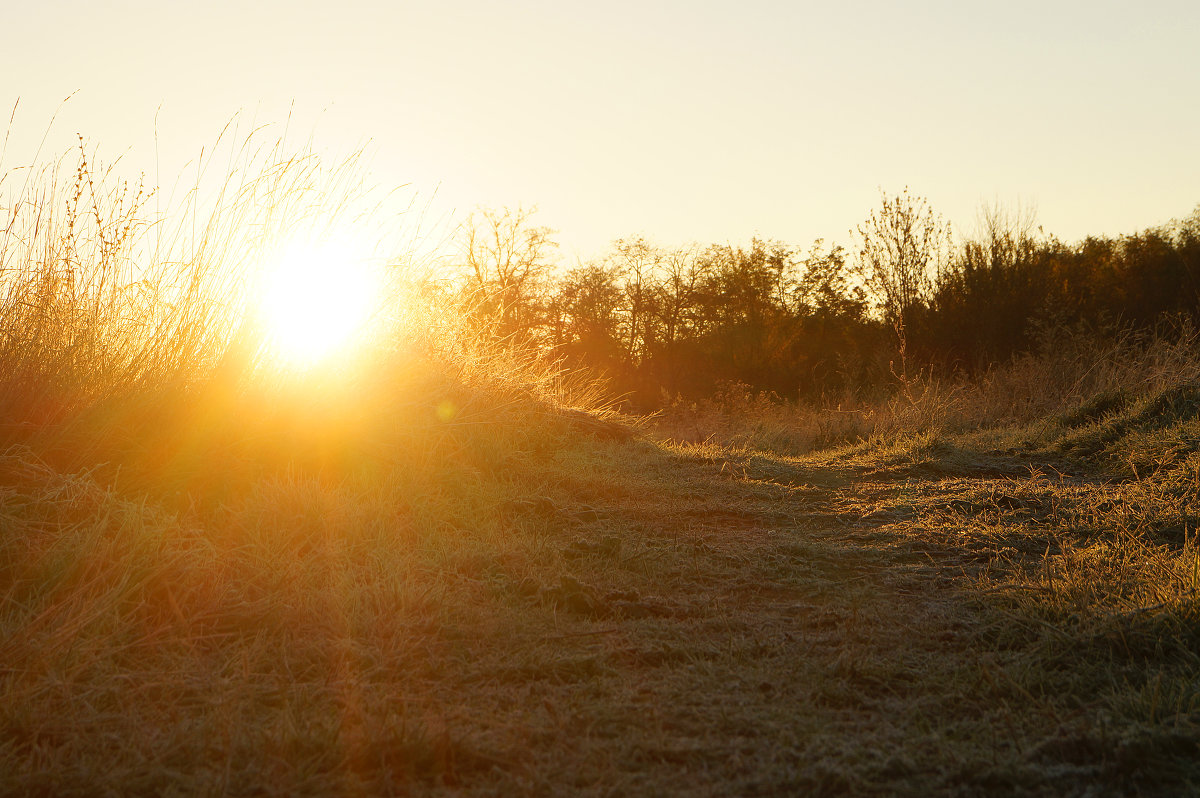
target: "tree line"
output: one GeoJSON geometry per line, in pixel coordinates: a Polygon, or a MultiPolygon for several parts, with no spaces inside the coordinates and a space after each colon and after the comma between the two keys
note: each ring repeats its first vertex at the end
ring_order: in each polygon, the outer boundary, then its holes
{"type": "Polygon", "coordinates": [[[1077,326],[1151,328],[1166,319],[1188,319],[1200,311],[1200,207],[1185,219],[1124,237],[1093,236],[1071,244],[1040,231],[1029,215],[992,208],[983,212],[977,234],[955,241],[949,225],[924,199],[905,192],[882,196],[880,205],[853,233],[850,249],[818,240],[806,249],[757,237],[744,245],[660,247],[640,236],[616,240],[601,257],[564,269],[557,265],[553,231],[534,223],[531,209],[479,210],[463,228],[456,282],[448,294],[487,335],[560,353],[568,365],[600,371],[643,408],[672,398],[709,396],[727,383],[740,383],[787,398],[810,400],[883,389],[905,370],[972,371],[1028,350],[1046,339],[1048,330],[1077,326]]]}

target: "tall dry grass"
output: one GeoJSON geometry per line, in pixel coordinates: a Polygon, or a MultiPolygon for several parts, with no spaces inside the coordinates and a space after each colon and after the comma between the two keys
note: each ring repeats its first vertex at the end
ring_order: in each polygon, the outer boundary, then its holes
{"type": "Polygon", "coordinates": [[[240,139],[232,122],[182,185],[167,192],[122,178],[117,165],[103,165],[81,137],[78,147],[51,164],[7,172],[0,242],[0,446],[27,445],[53,466],[70,472],[99,465],[130,488],[191,495],[290,466],[351,470],[395,450],[441,458],[466,435],[495,449],[521,445],[505,438],[547,428],[535,419],[565,406],[600,407],[602,392],[594,381],[561,371],[544,353],[497,345],[462,323],[437,282],[438,259],[400,218],[387,218],[379,193],[370,187],[360,153],[330,165],[311,151],[295,151],[258,131],[240,139]],[[272,355],[257,311],[265,266],[289,239],[318,240],[350,231],[383,266],[384,281],[364,335],[336,357],[304,371],[272,355]]]}
{"type": "Polygon", "coordinates": [[[337,357],[302,371],[273,358],[256,315],[257,270],[287,238],[376,228],[357,160],[327,166],[312,153],[291,154],[283,142],[235,141],[229,129],[225,151],[202,158],[190,186],[157,206],[155,190],[126,182],[83,144],[53,164],[6,177],[0,244],[0,734],[0,793],[163,792],[188,768],[198,791],[237,791],[231,778],[288,792],[351,790],[358,771],[424,779],[464,765],[426,710],[452,703],[400,684],[421,671],[421,651],[442,645],[441,624],[480,633],[493,623],[480,572],[502,554],[518,560],[537,543],[523,540],[515,554],[499,507],[528,489],[515,474],[573,433],[567,409],[603,405],[596,382],[565,372],[542,354],[496,343],[461,322],[438,289],[435,266],[411,239],[380,255],[390,268],[367,335],[337,357]],[[350,717],[343,709],[363,690],[379,690],[384,703],[350,717]],[[324,759],[311,775],[294,765],[314,755],[324,759]],[[364,651],[391,663],[364,663],[364,651]]]}
{"type": "Polygon", "coordinates": [[[653,421],[660,435],[684,442],[712,441],[726,445],[801,455],[850,443],[918,435],[964,434],[983,429],[1018,428],[1045,421],[1052,427],[1060,418],[1083,412],[1097,414],[1176,387],[1200,385],[1200,334],[1188,319],[1170,319],[1151,332],[1058,328],[1044,330],[1039,347],[974,375],[942,377],[926,369],[914,377],[898,377],[882,397],[849,394],[818,404],[797,404],[735,383],[702,402],[675,402],[653,421]]]}

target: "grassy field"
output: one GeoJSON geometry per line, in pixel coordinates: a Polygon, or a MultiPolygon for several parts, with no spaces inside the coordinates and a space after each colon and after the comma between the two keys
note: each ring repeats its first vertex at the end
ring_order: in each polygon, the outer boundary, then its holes
{"type": "Polygon", "coordinates": [[[1200,387],[1182,382],[1145,395],[1111,395],[1035,423],[968,433],[901,433],[799,455],[721,443],[673,443],[647,425],[625,440],[616,420],[588,422],[531,400],[476,407],[477,419],[444,424],[415,410],[401,428],[410,439],[334,465],[289,465],[217,487],[221,499],[205,504],[126,491],[97,470],[58,471],[27,446],[12,445],[0,459],[4,536],[0,546],[0,790],[8,794],[185,793],[278,794],[466,793],[471,794],[1178,794],[1200,789],[1200,681],[1197,523],[1200,519],[1200,387]]]}
{"type": "MultiPolygon", "coordinates": [[[[27,247],[29,236],[8,242],[0,370],[0,793],[8,795],[184,794],[751,795],[1179,795],[1200,791],[1200,365],[1193,336],[1140,340],[1061,334],[1042,351],[964,383],[907,380],[889,401],[802,409],[732,391],[720,400],[633,420],[604,409],[594,386],[439,329],[434,321],[353,368],[286,378],[237,353],[243,327],[206,321],[203,293],[147,310],[100,276],[78,279],[78,256],[27,247]]],[[[122,250],[108,234],[85,237],[119,270],[122,250]]]]}

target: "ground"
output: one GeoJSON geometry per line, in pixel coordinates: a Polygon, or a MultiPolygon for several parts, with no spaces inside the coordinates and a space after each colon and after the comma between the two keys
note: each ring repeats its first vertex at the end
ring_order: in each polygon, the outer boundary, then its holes
{"type": "Polygon", "coordinates": [[[369,475],[335,480],[292,472],[208,512],[169,511],[123,497],[84,474],[59,475],[25,452],[7,452],[5,571],[0,787],[7,794],[186,794],[873,795],[1178,795],[1200,790],[1200,681],[1194,453],[1138,476],[1100,473],[1059,444],[929,434],[793,456],[723,445],[670,443],[644,431],[627,440],[597,439],[584,429],[500,455],[462,450],[434,476],[369,475]]]}

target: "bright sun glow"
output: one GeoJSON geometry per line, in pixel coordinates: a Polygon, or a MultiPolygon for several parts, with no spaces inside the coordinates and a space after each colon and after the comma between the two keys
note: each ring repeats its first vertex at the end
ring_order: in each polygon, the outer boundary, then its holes
{"type": "Polygon", "coordinates": [[[379,279],[363,256],[344,242],[332,241],[318,245],[297,242],[285,247],[267,272],[261,309],[263,323],[269,343],[273,350],[295,368],[315,365],[346,345],[365,325],[373,310],[380,291],[379,279]]]}

